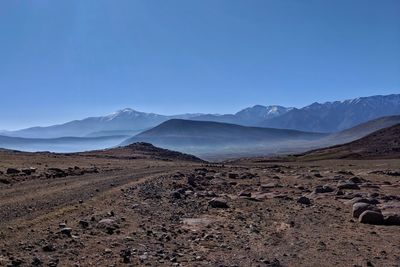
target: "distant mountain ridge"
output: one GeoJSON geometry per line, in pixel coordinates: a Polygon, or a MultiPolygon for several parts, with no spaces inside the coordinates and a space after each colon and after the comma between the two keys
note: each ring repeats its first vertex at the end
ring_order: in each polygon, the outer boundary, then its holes
{"type": "Polygon", "coordinates": [[[188,118],[199,115],[197,114],[187,114],[172,116],[167,116],[151,113],[140,112],[130,108],[126,108],[106,116],[98,117],[91,117],[80,120],[75,120],[62,124],[45,127],[33,127],[17,131],[8,132],[7,135],[16,137],[35,138],[48,138],[71,137],[100,136],[99,133],[104,133],[104,136],[113,135],[125,132],[135,132],[137,133],[155,126],[169,119],[176,118],[188,118]]]}
{"type": "Polygon", "coordinates": [[[265,120],[281,116],[282,115],[293,109],[294,108],[289,108],[275,105],[269,106],[255,105],[255,106],[244,109],[234,114],[227,114],[223,115],[213,114],[208,114],[192,117],[191,120],[212,121],[218,122],[231,123],[246,126],[257,126],[265,120]]]}
{"type": "Polygon", "coordinates": [[[171,119],[186,119],[200,121],[210,121],[235,124],[240,125],[272,128],[289,129],[310,132],[322,132],[331,133],[343,130],[379,117],[395,115],[400,115],[400,94],[394,94],[383,96],[379,95],[346,100],[322,103],[314,103],[301,109],[274,105],[268,106],[256,105],[242,110],[234,114],[185,114],[168,116],[159,114],[142,112],[127,108],[118,111],[106,116],[92,117],[72,121],[62,124],[45,127],[33,127],[16,131],[2,131],[1,135],[30,138],[55,138],[69,136],[81,137],[90,136],[104,136],[124,134],[129,134],[133,135],[151,128],[171,119]]]}
{"type": "Polygon", "coordinates": [[[300,109],[294,109],[280,116],[263,121],[259,126],[278,128],[293,129],[305,131],[328,132],[335,132],[347,129],[361,123],[381,117],[395,115],[400,115],[400,94],[394,94],[385,96],[379,95],[339,101],[322,103],[314,103],[300,109]]]}
{"type": "Polygon", "coordinates": [[[215,121],[233,123],[241,125],[247,125],[251,126],[259,123],[265,119],[278,116],[291,109],[279,106],[265,106],[258,105],[242,110],[235,114],[228,114],[224,115],[214,114],[204,114],[194,113],[174,115],[167,116],[154,113],[147,113],[134,110],[130,108],[126,108],[105,116],[95,117],[91,117],[80,120],[75,120],[62,124],[43,127],[35,127],[14,131],[2,131],[3,135],[28,138],[56,138],[68,136],[81,137],[90,136],[101,136],[116,135],[130,133],[133,135],[156,126],[161,123],[171,119],[189,119],[205,121],[215,121]]]}

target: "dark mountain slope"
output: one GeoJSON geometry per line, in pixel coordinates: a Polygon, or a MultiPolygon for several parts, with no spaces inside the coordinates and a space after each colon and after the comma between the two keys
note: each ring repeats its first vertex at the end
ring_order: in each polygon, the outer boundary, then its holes
{"type": "Polygon", "coordinates": [[[339,144],[350,142],[361,138],[378,130],[386,128],[400,123],[400,116],[388,116],[369,121],[358,125],[346,130],[341,131],[337,133],[332,134],[325,138],[320,141],[325,140],[332,143],[339,144]]]}
{"type": "Polygon", "coordinates": [[[311,160],[320,159],[326,159],[345,158],[358,159],[381,158],[400,158],[400,124],[396,124],[396,125],[379,130],[360,139],[346,144],[340,145],[314,150],[298,156],[299,159],[311,160]]]}

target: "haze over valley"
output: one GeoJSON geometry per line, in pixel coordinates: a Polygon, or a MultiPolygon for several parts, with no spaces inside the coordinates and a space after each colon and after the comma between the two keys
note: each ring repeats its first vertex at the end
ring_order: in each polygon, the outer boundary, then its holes
{"type": "Polygon", "coordinates": [[[130,108],[123,109],[102,117],[91,117],[46,127],[34,127],[13,131],[3,131],[0,140],[0,147],[4,148],[24,151],[79,152],[91,150],[111,148],[136,142],[148,142],[158,146],[193,154],[205,158],[221,159],[244,156],[269,155],[303,152],[312,148],[316,148],[344,143],[356,140],[374,131],[399,123],[400,107],[400,95],[394,95],[362,97],[355,99],[322,103],[314,103],[299,109],[279,106],[267,106],[257,105],[241,110],[234,114],[185,114],[168,116],[152,113],[141,112],[130,108]]]}

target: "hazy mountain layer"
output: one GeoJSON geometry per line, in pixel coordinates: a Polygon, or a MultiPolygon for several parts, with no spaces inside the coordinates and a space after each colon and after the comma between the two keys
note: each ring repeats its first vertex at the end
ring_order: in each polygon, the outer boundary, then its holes
{"type": "Polygon", "coordinates": [[[73,137],[51,138],[47,139],[41,138],[24,138],[18,137],[0,136],[0,147],[8,149],[33,152],[40,151],[63,152],[76,152],[94,150],[98,149],[102,149],[112,147],[117,145],[127,138],[127,136],[122,136],[88,137],[73,137]]]}

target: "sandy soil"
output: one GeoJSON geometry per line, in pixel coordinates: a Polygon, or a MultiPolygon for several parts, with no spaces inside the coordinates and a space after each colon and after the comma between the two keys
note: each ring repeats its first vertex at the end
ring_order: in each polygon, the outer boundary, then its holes
{"type": "Polygon", "coordinates": [[[246,159],[228,163],[209,164],[190,158],[153,151],[144,152],[120,149],[113,151],[65,155],[41,153],[37,154],[0,152],[0,256],[0,266],[256,266],[400,266],[400,225],[380,225],[360,223],[352,214],[353,202],[368,200],[387,218],[388,214],[400,214],[400,159],[388,160],[330,160],[310,162],[271,162],[262,158],[246,159]],[[7,168],[25,169],[30,167],[37,168],[32,174],[7,174],[7,168]],[[356,181],[357,189],[337,189],[350,180],[356,181]],[[322,192],[320,186],[324,186],[332,192],[322,192]]]}

